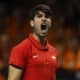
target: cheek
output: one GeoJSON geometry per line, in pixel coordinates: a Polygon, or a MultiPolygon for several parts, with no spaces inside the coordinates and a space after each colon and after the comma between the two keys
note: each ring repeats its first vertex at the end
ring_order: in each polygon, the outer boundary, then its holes
{"type": "Polygon", "coordinates": [[[35,19],[34,25],[39,25],[40,23],[41,22],[37,19],[36,21],[35,19]]]}
{"type": "Polygon", "coordinates": [[[51,27],[52,26],[52,22],[50,21],[48,21],[48,26],[51,27]]]}
{"type": "Polygon", "coordinates": [[[37,33],[40,29],[40,23],[38,22],[36,23],[34,23],[34,28],[37,33]]]}

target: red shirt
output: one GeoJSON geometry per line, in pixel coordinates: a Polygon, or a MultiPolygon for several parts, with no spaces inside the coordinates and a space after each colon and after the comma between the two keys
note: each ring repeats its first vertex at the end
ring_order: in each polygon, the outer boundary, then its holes
{"type": "Polygon", "coordinates": [[[45,47],[42,46],[39,41],[38,41],[34,38],[32,34],[30,34],[30,36],[26,39],[20,43],[20,44],[13,48],[12,52],[10,57],[9,64],[12,64],[18,67],[23,68],[24,72],[23,75],[23,79],[21,80],[54,80],[54,77],[57,66],[57,60],[58,54],[57,50],[48,43],[48,40],[45,47]]]}

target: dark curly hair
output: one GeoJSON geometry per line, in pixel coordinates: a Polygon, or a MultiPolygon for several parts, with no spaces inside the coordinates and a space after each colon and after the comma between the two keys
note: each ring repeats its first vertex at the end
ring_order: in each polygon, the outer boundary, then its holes
{"type": "Polygon", "coordinates": [[[48,5],[44,4],[40,4],[36,6],[31,9],[29,15],[29,19],[33,19],[34,17],[38,12],[38,11],[42,11],[43,12],[47,15],[51,17],[52,17],[53,13],[51,9],[48,5]]]}

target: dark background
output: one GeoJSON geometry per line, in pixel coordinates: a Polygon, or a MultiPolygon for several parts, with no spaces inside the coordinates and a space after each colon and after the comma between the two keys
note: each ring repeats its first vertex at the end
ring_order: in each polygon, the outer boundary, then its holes
{"type": "Polygon", "coordinates": [[[48,38],[51,44],[57,48],[59,52],[59,66],[56,73],[57,80],[80,80],[80,46],[80,0],[0,0],[0,80],[5,80],[7,79],[8,69],[8,64],[10,52],[12,48],[20,42],[27,37],[30,31],[30,27],[28,18],[29,10],[34,6],[37,4],[43,3],[47,4],[52,8],[53,12],[53,17],[54,15],[53,22],[53,26],[50,31],[48,35],[48,38]]]}

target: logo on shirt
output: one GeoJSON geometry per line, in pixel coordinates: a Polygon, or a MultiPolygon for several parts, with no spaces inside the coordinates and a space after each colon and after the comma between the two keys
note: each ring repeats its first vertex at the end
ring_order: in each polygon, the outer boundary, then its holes
{"type": "Polygon", "coordinates": [[[56,56],[51,56],[51,57],[54,61],[56,58],[56,56]]]}
{"type": "Polygon", "coordinates": [[[37,58],[38,56],[39,55],[34,55],[33,58],[37,58]]]}

